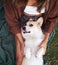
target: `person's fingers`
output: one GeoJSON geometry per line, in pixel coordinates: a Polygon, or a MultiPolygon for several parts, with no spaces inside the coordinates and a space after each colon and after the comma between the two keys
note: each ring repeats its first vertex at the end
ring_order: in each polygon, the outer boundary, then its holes
{"type": "Polygon", "coordinates": [[[44,56],[46,52],[46,47],[48,47],[44,44],[40,44],[42,45],[39,45],[39,49],[43,47],[44,49],[44,56]]]}
{"type": "Polygon", "coordinates": [[[16,65],[21,65],[22,61],[22,59],[20,58],[16,60],[16,65]]]}

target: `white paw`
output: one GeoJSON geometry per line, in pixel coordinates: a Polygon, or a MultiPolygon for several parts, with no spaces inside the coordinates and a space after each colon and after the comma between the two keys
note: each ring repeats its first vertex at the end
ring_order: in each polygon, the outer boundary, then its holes
{"type": "Polygon", "coordinates": [[[43,57],[44,53],[44,48],[43,47],[41,48],[37,51],[36,56],[37,58],[42,57],[43,57]]]}
{"type": "Polygon", "coordinates": [[[25,49],[25,56],[27,59],[31,58],[31,52],[30,48],[26,48],[28,49],[25,49]]]}

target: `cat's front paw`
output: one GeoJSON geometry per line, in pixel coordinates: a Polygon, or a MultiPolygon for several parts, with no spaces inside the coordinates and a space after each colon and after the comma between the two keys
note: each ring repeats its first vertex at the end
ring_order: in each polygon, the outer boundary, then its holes
{"type": "Polygon", "coordinates": [[[31,58],[31,52],[30,48],[29,48],[25,50],[25,56],[27,59],[31,58]]]}
{"type": "Polygon", "coordinates": [[[41,48],[37,51],[36,56],[37,58],[42,57],[43,57],[44,53],[44,48],[43,47],[41,48]]]}

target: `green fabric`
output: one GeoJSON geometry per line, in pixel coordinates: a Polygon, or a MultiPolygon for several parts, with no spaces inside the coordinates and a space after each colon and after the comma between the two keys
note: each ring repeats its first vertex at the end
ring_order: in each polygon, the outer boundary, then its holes
{"type": "Polygon", "coordinates": [[[47,44],[48,48],[47,46],[48,49],[55,35],[55,31],[51,33],[48,40],[48,46],[47,44]]]}
{"type": "MultiPolygon", "coordinates": [[[[47,51],[55,35],[55,31],[51,33],[49,37],[47,48],[47,51]]],[[[47,61],[44,59],[44,65],[48,65],[47,61]]]]}
{"type": "MultiPolygon", "coordinates": [[[[49,47],[54,38],[55,34],[55,29],[54,32],[51,33],[48,40],[47,51],[49,47]]],[[[48,63],[44,58],[44,65],[48,65],[48,63]]],[[[56,26],[55,25],[55,27],[56,27],[56,26]]]]}
{"type": "Polygon", "coordinates": [[[0,0],[0,65],[15,65],[15,43],[14,36],[12,36],[9,30],[7,23],[5,19],[4,13],[4,9],[3,0],[0,0]]]}

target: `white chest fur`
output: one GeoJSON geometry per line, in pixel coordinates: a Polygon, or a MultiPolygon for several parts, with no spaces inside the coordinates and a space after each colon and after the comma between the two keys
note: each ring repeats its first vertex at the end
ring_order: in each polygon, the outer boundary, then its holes
{"type": "Polygon", "coordinates": [[[42,50],[44,49],[40,49],[40,51],[38,47],[43,40],[44,39],[44,35],[43,35],[42,31],[38,31],[42,33],[40,34],[39,32],[37,38],[36,39],[32,38],[29,37],[29,39],[27,35],[25,42],[24,54],[25,56],[23,60],[22,65],[43,65],[43,51],[42,50]],[[36,57],[37,53],[36,55],[37,52],[38,50],[39,55],[38,53],[38,57],[36,57]]]}

